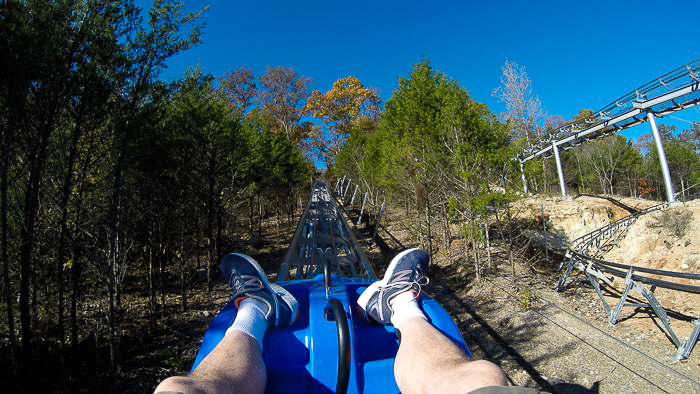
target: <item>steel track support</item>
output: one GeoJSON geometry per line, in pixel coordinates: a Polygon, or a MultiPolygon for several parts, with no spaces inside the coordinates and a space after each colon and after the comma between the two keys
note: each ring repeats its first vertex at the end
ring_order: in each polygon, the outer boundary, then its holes
{"type": "Polygon", "coordinates": [[[601,300],[606,310],[608,315],[610,315],[611,309],[611,308],[605,299],[604,295],[603,295],[599,284],[597,281],[591,274],[588,270],[583,271],[601,300]]]}
{"type": "Polygon", "coordinates": [[[524,170],[524,164],[521,160],[520,163],[521,178],[523,182],[523,184],[524,192],[529,195],[528,187],[527,186],[527,182],[524,170]]]}
{"type": "Polygon", "coordinates": [[[563,290],[568,280],[574,266],[576,257],[571,255],[567,264],[566,259],[561,262],[560,269],[565,265],[565,270],[558,283],[556,287],[555,286],[555,291],[559,292],[563,290]]]}
{"type": "Polygon", "coordinates": [[[368,198],[368,192],[366,192],[364,196],[360,212],[359,217],[358,215],[358,220],[356,224],[358,227],[361,223],[361,221],[364,210],[364,208],[368,198]]]}
{"type": "Polygon", "coordinates": [[[561,161],[558,148],[555,141],[552,144],[552,149],[554,153],[556,163],[560,186],[562,197],[566,197],[566,190],[561,161]]]}
{"type": "Polygon", "coordinates": [[[380,210],[375,227],[373,234],[368,243],[371,247],[372,244],[373,246],[374,240],[378,232],[382,217],[385,207],[385,203],[383,203],[380,210]]]}
{"type": "Polygon", "coordinates": [[[678,352],[674,355],[670,357],[676,361],[680,361],[689,357],[697,341],[700,334],[700,318],[694,321],[695,326],[693,331],[688,339],[681,342],[681,346],[678,348],[678,352]]]}
{"type": "Polygon", "coordinates": [[[634,283],[632,279],[631,280],[633,270],[631,266],[626,276],[625,281],[625,289],[615,310],[609,317],[609,325],[615,325],[620,314],[622,309],[625,305],[626,300],[628,296],[629,292],[632,288],[634,283]]]}
{"type": "Polygon", "coordinates": [[[663,324],[676,347],[680,347],[681,345],[680,341],[672,329],[670,323],[670,319],[663,308],[655,297],[654,292],[655,287],[653,285],[651,290],[646,289],[643,284],[639,282],[634,282],[633,290],[647,299],[649,305],[663,324]]]}
{"type": "Polygon", "coordinates": [[[674,192],[669,170],[664,148],[658,128],[656,124],[653,112],[647,112],[647,117],[651,126],[660,162],[666,190],[667,200],[669,203],[675,201],[674,192]]]}
{"type": "Polygon", "coordinates": [[[338,192],[342,192],[342,188],[346,178],[346,176],[344,176],[336,185],[335,191],[338,192]]]}
{"type": "Polygon", "coordinates": [[[359,184],[356,184],[351,200],[350,204],[349,206],[351,210],[353,208],[353,204],[359,187],[359,184]]]}
{"type": "Polygon", "coordinates": [[[344,203],[348,190],[352,182],[351,180],[348,180],[347,186],[345,187],[345,191],[343,193],[341,199],[341,203],[342,201],[344,205],[344,203]]]}

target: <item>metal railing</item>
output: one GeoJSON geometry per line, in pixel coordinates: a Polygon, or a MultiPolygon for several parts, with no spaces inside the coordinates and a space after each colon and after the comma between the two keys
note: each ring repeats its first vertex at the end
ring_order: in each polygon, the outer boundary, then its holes
{"type": "MultiPolygon", "coordinates": [[[[374,228],[373,234],[367,242],[367,244],[371,246],[373,244],[380,226],[385,209],[385,201],[380,205],[376,205],[369,201],[369,192],[365,191],[364,195],[360,189],[360,195],[363,195],[358,218],[356,225],[360,225],[365,214],[365,208],[374,207],[377,211],[377,219],[374,228]]],[[[355,199],[360,186],[356,182],[352,197],[347,204],[348,191],[353,181],[345,176],[341,179],[338,179],[334,191],[343,204],[344,208],[349,210],[353,209],[355,199]]],[[[368,223],[370,219],[369,213],[366,213],[368,223]]]]}
{"type": "Polygon", "coordinates": [[[662,323],[678,351],[672,358],[677,361],[688,358],[700,334],[700,317],[694,321],[695,327],[689,338],[683,341],[679,340],[672,328],[670,319],[654,294],[655,288],[664,288],[677,291],[700,294],[700,286],[690,285],[671,281],[670,278],[678,278],[690,280],[700,280],[700,274],[693,274],[639,267],[604,260],[605,254],[615,246],[619,247],[619,241],[623,239],[631,225],[641,216],[668,208],[670,203],[663,203],[632,214],[582,236],[573,241],[568,248],[566,256],[559,268],[564,271],[556,287],[556,291],[563,291],[568,281],[587,281],[593,286],[608,314],[608,324],[615,325],[623,307],[650,307],[662,323]],[[599,280],[611,287],[616,277],[623,278],[625,287],[616,306],[611,307],[602,292],[599,280]],[[631,290],[646,298],[647,303],[626,303],[631,290]],[[584,273],[585,278],[570,277],[574,268],[584,273]],[[653,275],[663,277],[664,279],[653,278],[645,275],[653,275]]]}

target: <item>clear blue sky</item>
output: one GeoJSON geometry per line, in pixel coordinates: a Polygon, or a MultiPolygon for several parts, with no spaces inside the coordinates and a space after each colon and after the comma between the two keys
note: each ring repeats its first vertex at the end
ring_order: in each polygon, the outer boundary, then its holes
{"type": "MultiPolygon", "coordinates": [[[[700,0],[666,2],[642,0],[634,1],[424,1],[339,1],[193,0],[186,2],[186,10],[196,10],[209,3],[210,8],[203,14],[207,24],[199,46],[171,59],[165,78],[176,78],[183,75],[186,68],[198,64],[217,78],[228,71],[245,65],[259,75],[264,73],[267,65],[293,67],[299,74],[312,78],[318,91],[326,92],[337,79],[353,75],[364,84],[380,88],[382,100],[388,99],[397,85],[397,77],[407,75],[424,53],[434,68],[457,80],[475,100],[483,102],[497,115],[504,110],[504,105],[490,93],[500,85],[501,69],[507,59],[522,66],[532,81],[532,89],[549,115],[560,115],[569,120],[582,108],[597,110],[648,82],[700,57],[700,0]]],[[[692,108],[672,115],[683,120],[700,121],[699,110],[692,108]]],[[[625,133],[630,138],[650,131],[646,122],[625,133]]],[[[691,124],[665,117],[660,123],[675,124],[684,129],[691,124]]],[[[150,6],[150,0],[137,0],[138,5],[150,6]]]]}

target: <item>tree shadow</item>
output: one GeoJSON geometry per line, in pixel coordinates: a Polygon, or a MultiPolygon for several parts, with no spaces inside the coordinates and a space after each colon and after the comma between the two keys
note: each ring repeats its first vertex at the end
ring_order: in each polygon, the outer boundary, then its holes
{"type": "Polygon", "coordinates": [[[580,194],[573,199],[575,199],[582,196],[586,196],[588,197],[604,199],[609,201],[620,208],[625,210],[631,214],[634,214],[640,211],[640,210],[623,203],[622,202],[611,197],[599,195],[586,194],[584,193],[585,194],[580,194]]]}
{"type": "Polygon", "coordinates": [[[555,393],[568,394],[591,394],[600,392],[600,381],[596,381],[590,389],[583,386],[577,384],[565,383],[557,383],[552,386],[555,393]]]}

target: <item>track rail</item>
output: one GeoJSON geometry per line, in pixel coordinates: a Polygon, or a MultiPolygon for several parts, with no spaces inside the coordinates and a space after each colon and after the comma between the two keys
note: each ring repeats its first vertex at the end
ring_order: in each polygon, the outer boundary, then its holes
{"type": "Polygon", "coordinates": [[[365,256],[324,181],[318,179],[312,187],[311,195],[288,250],[277,276],[276,282],[291,280],[309,279],[324,273],[324,269],[340,277],[377,279],[374,269],[365,256]]]}
{"type": "Polygon", "coordinates": [[[656,288],[664,288],[677,291],[700,294],[700,286],[684,284],[670,280],[674,278],[700,281],[700,274],[694,274],[646,268],[606,261],[605,254],[615,246],[619,246],[619,242],[626,234],[629,228],[641,216],[668,208],[671,204],[663,203],[632,214],[578,238],[571,243],[560,266],[564,271],[556,287],[556,291],[563,291],[568,281],[587,280],[592,285],[602,302],[609,316],[608,322],[612,325],[616,324],[619,315],[624,306],[641,307],[650,307],[659,318],[678,351],[672,358],[677,361],[688,358],[700,335],[700,317],[694,321],[695,327],[688,340],[680,340],[672,329],[670,319],[654,294],[656,288]],[[601,282],[611,286],[616,277],[624,279],[624,290],[616,306],[609,305],[601,290],[601,282]],[[646,299],[648,303],[626,303],[630,291],[634,291],[646,299]],[[586,279],[570,277],[574,268],[584,273],[586,279]],[[664,279],[653,278],[646,275],[653,275],[664,279]]]}

